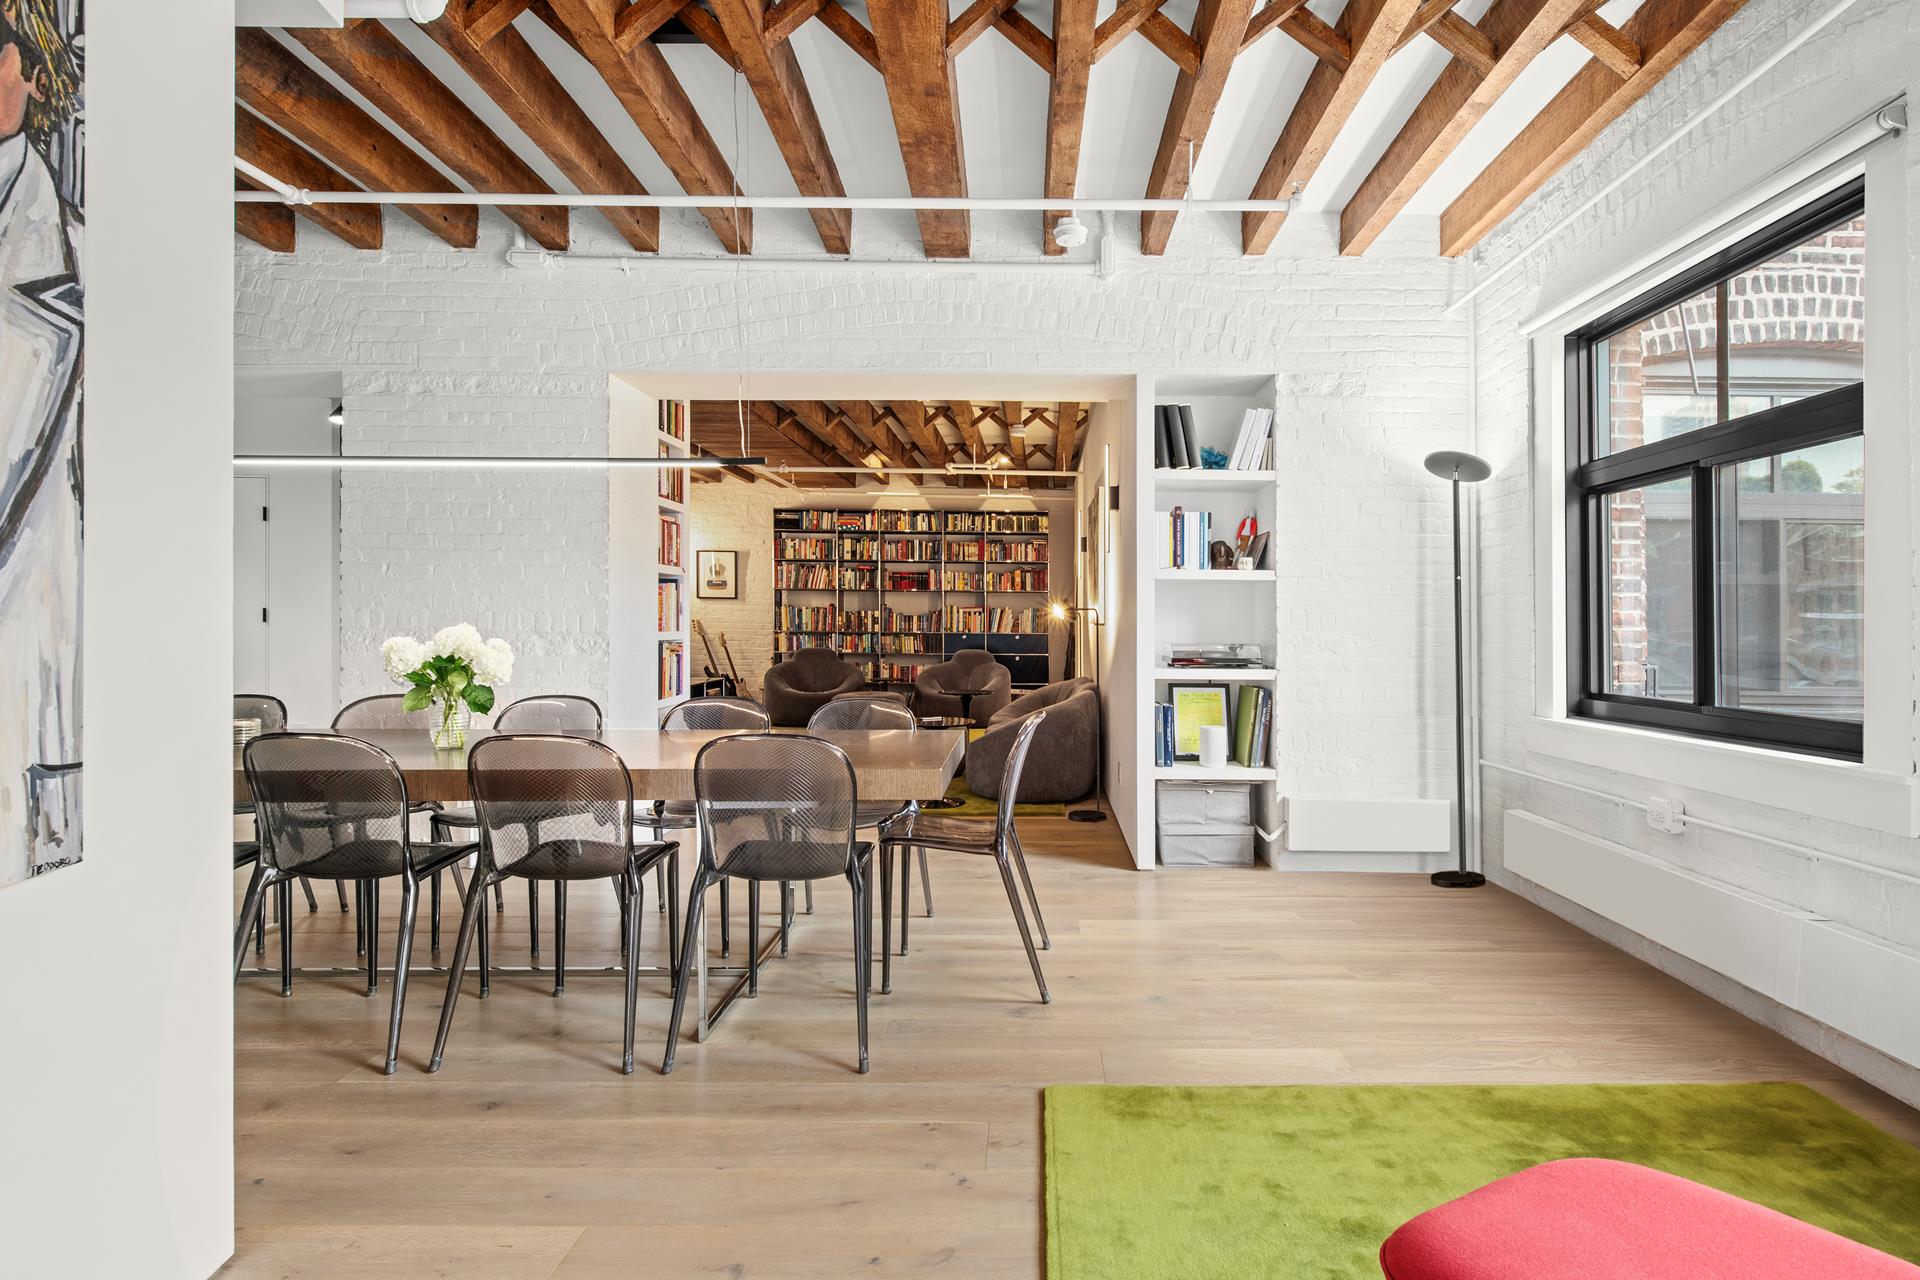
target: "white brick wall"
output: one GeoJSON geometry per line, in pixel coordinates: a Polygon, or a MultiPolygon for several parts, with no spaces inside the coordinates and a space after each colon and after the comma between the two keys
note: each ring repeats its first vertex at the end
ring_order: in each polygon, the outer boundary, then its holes
{"type": "MultiPolygon", "coordinates": [[[[1418,467],[1428,449],[1465,443],[1467,323],[1441,314],[1460,268],[1430,256],[1433,224],[1413,219],[1362,260],[1338,258],[1327,218],[1293,218],[1267,259],[1241,259],[1235,217],[1183,216],[1168,256],[1143,265],[1132,253],[1132,219],[1119,223],[1125,267],[1120,277],[780,272],[738,276],[729,268],[544,273],[504,267],[507,224],[484,214],[481,250],[456,254],[391,213],[384,252],[359,253],[302,228],[302,251],[290,260],[239,244],[236,359],[243,365],[342,371],[351,450],[603,453],[606,444],[606,374],[612,370],[760,370],[1281,373],[1282,499],[1283,667],[1291,667],[1279,708],[1290,772],[1315,794],[1448,795],[1452,784],[1445,492],[1418,467]]],[[[514,694],[608,687],[605,483],[582,476],[349,474],[342,501],[341,697],[381,688],[373,655],[379,639],[465,617],[520,649],[514,694]]],[[[768,613],[743,602],[736,621],[707,601],[697,615],[731,635],[742,675],[757,684],[768,613]]],[[[977,251],[984,257],[1030,253],[1037,219],[974,218],[977,251]]],[[[864,253],[916,253],[910,218],[862,214],[857,230],[864,253]]],[[[765,255],[817,252],[801,219],[761,216],[757,242],[765,255]]],[[[706,232],[669,216],[668,253],[711,252],[706,232]]],[[[595,213],[574,217],[580,251],[618,248],[595,213]]],[[[700,510],[719,486],[695,486],[695,538],[714,526],[700,510]]],[[[764,559],[747,555],[742,573],[765,575],[764,559]]]]}
{"type": "MultiPolygon", "coordinates": [[[[1476,303],[1478,433],[1482,452],[1498,463],[1497,476],[1482,488],[1481,614],[1483,751],[1487,758],[1537,770],[1520,734],[1534,707],[1534,530],[1527,448],[1529,434],[1528,343],[1518,329],[1543,284],[1551,290],[1562,272],[1586,270],[1614,242],[1670,205],[1738,186],[1717,176],[1738,169],[1758,173],[1906,89],[1920,66],[1920,7],[1904,0],[1866,0],[1551,242],[1476,303]]],[[[1495,878],[1568,914],[1587,927],[1913,1101],[1920,1100],[1920,1070],[1897,1063],[1502,872],[1501,812],[1524,808],[1751,892],[1814,910],[1863,933],[1920,949],[1920,889],[1899,879],[1806,860],[1771,845],[1699,829],[1679,837],[1651,835],[1639,811],[1489,770],[1483,777],[1486,859],[1495,878]]],[[[1824,8],[1803,0],[1754,0],[1680,70],[1659,86],[1488,239],[1482,266],[1495,267],[1541,235],[1824,8]]],[[[1920,867],[1920,843],[1704,793],[1687,792],[1688,810],[1710,819],[1912,873],[1920,867]]],[[[1642,798],[1658,783],[1629,775],[1551,761],[1550,771],[1610,793],[1642,798]]],[[[1909,159],[1909,244],[1920,244],[1920,158],[1905,140],[1909,159]]],[[[1915,291],[1909,317],[1920,317],[1920,260],[1879,264],[1879,269],[1905,270],[1915,291]]],[[[1914,495],[1912,475],[1872,477],[1875,494],[1914,495]]],[[[1905,420],[1876,424],[1876,429],[1915,430],[1914,397],[1905,420]]],[[[1903,626],[1907,619],[1875,618],[1870,626],[1903,626]]]]}

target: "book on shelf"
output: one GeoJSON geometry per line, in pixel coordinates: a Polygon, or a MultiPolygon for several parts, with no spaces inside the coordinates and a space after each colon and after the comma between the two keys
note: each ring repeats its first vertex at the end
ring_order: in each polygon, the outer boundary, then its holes
{"type": "Polygon", "coordinates": [[[1183,403],[1174,406],[1174,415],[1187,460],[1188,468],[1202,468],[1202,457],[1196,435],[1191,405],[1183,403]]]}
{"type": "Polygon", "coordinates": [[[1254,470],[1265,469],[1261,464],[1265,461],[1274,417],[1273,410],[1265,408],[1250,408],[1244,412],[1233,450],[1229,457],[1229,469],[1254,470]]]}
{"type": "MultiPolygon", "coordinates": [[[[686,496],[685,488],[687,472],[684,468],[672,467],[664,467],[659,470],[657,490],[660,498],[664,500],[684,504],[686,496]]],[[[658,456],[665,458],[673,455],[668,445],[663,442],[658,447],[658,456]]]]}
{"type": "Polygon", "coordinates": [[[1171,454],[1169,442],[1165,429],[1165,406],[1156,405],[1154,411],[1153,441],[1154,445],[1154,465],[1156,469],[1167,469],[1171,467],[1171,454]]]}
{"type": "Polygon", "coordinates": [[[662,400],[659,404],[659,429],[662,434],[684,443],[687,438],[688,426],[690,415],[690,403],[682,400],[662,400]]]}
{"type": "Polygon", "coordinates": [[[662,699],[682,696],[685,692],[684,673],[684,642],[677,640],[661,641],[659,656],[659,694],[662,699]]]}
{"type": "Polygon", "coordinates": [[[1206,569],[1210,567],[1209,550],[1211,539],[1211,511],[1187,511],[1183,506],[1176,506],[1170,512],[1161,514],[1159,567],[1177,569],[1206,569]]]}
{"type": "Polygon", "coordinates": [[[1047,513],[1017,513],[996,512],[988,514],[987,532],[991,534],[1046,534],[1049,530],[1049,518],[1047,513]]]}
{"type": "Polygon", "coordinates": [[[1174,710],[1171,702],[1156,702],[1154,706],[1153,733],[1154,761],[1155,767],[1168,767],[1174,763],[1174,710]]]}
{"type": "Polygon", "coordinates": [[[1271,732],[1272,694],[1266,687],[1255,685],[1239,685],[1234,713],[1231,758],[1232,762],[1242,766],[1256,768],[1265,767],[1269,758],[1268,746],[1271,732]]]}
{"type": "Polygon", "coordinates": [[[657,583],[658,609],[658,629],[662,632],[674,632],[680,630],[681,608],[681,583],[674,579],[663,579],[657,583]]]}
{"type": "Polygon", "coordinates": [[[661,512],[659,519],[659,564],[676,568],[684,567],[682,556],[682,523],[677,513],[661,512]]]}
{"type": "Polygon", "coordinates": [[[1191,469],[1198,465],[1198,459],[1190,457],[1187,451],[1185,434],[1182,428],[1177,406],[1173,405],[1156,406],[1156,414],[1159,420],[1160,430],[1166,441],[1170,467],[1176,469],[1191,469]]]}

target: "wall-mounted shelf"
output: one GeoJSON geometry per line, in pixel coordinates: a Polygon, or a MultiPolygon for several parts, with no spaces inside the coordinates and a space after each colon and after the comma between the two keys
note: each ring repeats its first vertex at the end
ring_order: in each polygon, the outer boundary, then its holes
{"type": "Polygon", "coordinates": [[[1277,672],[1271,668],[1193,667],[1158,667],[1153,669],[1153,678],[1158,681],[1188,681],[1208,683],[1228,682],[1263,683],[1277,678],[1277,672]]]}
{"type": "Polygon", "coordinates": [[[1275,581],[1275,571],[1271,569],[1238,570],[1186,569],[1157,568],[1154,572],[1155,579],[1162,581],[1203,581],[1226,584],[1275,581]]]}
{"type": "Polygon", "coordinates": [[[1276,472],[1269,470],[1247,470],[1186,468],[1154,469],[1153,475],[1156,487],[1162,490],[1195,490],[1200,489],[1251,490],[1275,484],[1276,472]]]}
{"type": "Polygon", "coordinates": [[[1167,766],[1155,766],[1151,772],[1156,779],[1176,781],[1225,781],[1248,782],[1273,781],[1277,778],[1277,770],[1271,767],[1249,767],[1231,764],[1214,767],[1203,766],[1196,763],[1185,762],[1167,766]]]}

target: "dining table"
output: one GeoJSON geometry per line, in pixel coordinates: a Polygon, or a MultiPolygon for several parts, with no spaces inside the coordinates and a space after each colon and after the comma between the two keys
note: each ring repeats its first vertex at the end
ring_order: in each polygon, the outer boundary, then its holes
{"type": "MultiPolygon", "coordinates": [[[[903,803],[943,796],[964,759],[967,736],[962,725],[951,729],[835,730],[775,729],[770,732],[803,734],[826,741],[844,751],[853,767],[858,800],[903,803]]],[[[605,729],[599,732],[569,734],[603,743],[618,755],[632,778],[637,813],[644,814],[643,802],[695,800],[694,765],[702,746],[749,730],[605,729]]],[[[410,803],[469,803],[467,750],[488,735],[477,729],[463,748],[435,749],[425,728],[416,731],[369,732],[355,736],[384,750],[400,769],[410,803]]],[[[708,957],[704,912],[694,949],[696,1038],[704,1041],[749,985],[750,966],[712,964],[708,957]],[[733,979],[716,1001],[709,1001],[709,980],[715,974],[733,979]]],[[[785,894],[782,898],[780,926],[761,948],[757,960],[762,965],[784,952],[792,922],[785,894]]],[[[244,746],[234,749],[234,798],[239,806],[252,803],[243,763],[244,746]]],[[[568,973],[622,975],[623,966],[577,970],[570,965],[568,973]]],[[[684,832],[682,853],[698,857],[695,832],[684,832]]],[[[495,966],[495,972],[540,972],[539,966],[495,966]]],[[[442,966],[427,965],[426,970],[445,972],[442,966]]]]}

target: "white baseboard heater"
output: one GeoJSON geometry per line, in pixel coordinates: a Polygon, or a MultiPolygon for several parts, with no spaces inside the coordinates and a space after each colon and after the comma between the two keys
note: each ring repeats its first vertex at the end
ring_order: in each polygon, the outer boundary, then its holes
{"type": "Polygon", "coordinates": [[[1370,870],[1404,872],[1429,872],[1447,864],[1452,850],[1451,804],[1444,800],[1326,799],[1287,797],[1284,802],[1284,851],[1271,856],[1275,866],[1286,870],[1370,870]]]}
{"type": "Polygon", "coordinates": [[[1504,816],[1505,866],[1509,871],[1790,1008],[1911,1065],[1920,1065],[1920,955],[1850,930],[1812,912],[1780,905],[1523,810],[1508,810],[1504,816]]]}

